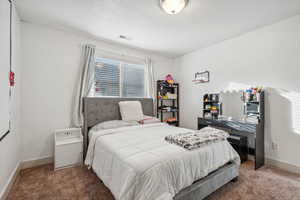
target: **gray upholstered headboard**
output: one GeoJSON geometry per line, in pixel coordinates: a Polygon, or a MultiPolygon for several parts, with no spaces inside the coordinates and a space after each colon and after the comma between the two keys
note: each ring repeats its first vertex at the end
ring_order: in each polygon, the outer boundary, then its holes
{"type": "Polygon", "coordinates": [[[147,115],[153,116],[154,114],[153,99],[147,98],[120,98],[100,97],[85,97],[83,99],[84,125],[83,129],[84,145],[84,156],[86,153],[88,142],[88,132],[90,128],[99,123],[104,121],[121,119],[118,102],[123,101],[140,101],[142,105],[144,114],[147,115]]]}

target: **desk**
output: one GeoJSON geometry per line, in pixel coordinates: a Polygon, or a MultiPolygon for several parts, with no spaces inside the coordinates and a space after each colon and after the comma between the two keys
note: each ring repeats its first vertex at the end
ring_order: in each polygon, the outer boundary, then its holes
{"type": "Polygon", "coordinates": [[[248,150],[249,154],[254,155],[255,161],[255,169],[257,169],[263,166],[265,162],[264,141],[264,124],[265,123],[261,122],[257,124],[252,124],[239,121],[232,120],[216,119],[207,119],[199,117],[198,120],[198,130],[203,128],[209,126],[223,130],[227,132],[232,135],[236,135],[247,136],[248,142],[248,150]]]}

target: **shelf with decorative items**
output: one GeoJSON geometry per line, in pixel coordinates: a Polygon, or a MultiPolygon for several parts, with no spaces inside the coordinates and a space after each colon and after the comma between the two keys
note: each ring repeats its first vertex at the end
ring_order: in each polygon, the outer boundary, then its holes
{"type": "Polygon", "coordinates": [[[221,113],[221,103],[219,101],[219,94],[205,94],[203,97],[203,118],[206,118],[217,119],[221,113]]]}
{"type": "Polygon", "coordinates": [[[243,91],[243,95],[242,98],[244,102],[244,114],[247,120],[248,121],[254,123],[259,123],[262,117],[262,112],[261,105],[264,104],[264,92],[262,87],[252,87],[254,88],[250,88],[243,91]]]}
{"type": "Polygon", "coordinates": [[[168,75],[165,80],[158,80],[157,83],[157,117],[162,121],[160,122],[165,122],[171,125],[178,126],[179,126],[179,84],[174,82],[174,80],[168,75]]]}
{"type": "Polygon", "coordinates": [[[179,121],[175,118],[169,118],[163,121],[171,125],[178,126],[179,126],[179,121]]]}

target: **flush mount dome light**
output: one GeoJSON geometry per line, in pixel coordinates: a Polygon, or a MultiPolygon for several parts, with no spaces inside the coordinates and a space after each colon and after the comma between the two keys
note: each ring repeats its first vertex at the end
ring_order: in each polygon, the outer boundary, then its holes
{"type": "Polygon", "coordinates": [[[160,0],[160,5],[163,10],[168,14],[175,15],[173,14],[177,14],[183,10],[186,6],[188,2],[188,0],[160,0]]]}

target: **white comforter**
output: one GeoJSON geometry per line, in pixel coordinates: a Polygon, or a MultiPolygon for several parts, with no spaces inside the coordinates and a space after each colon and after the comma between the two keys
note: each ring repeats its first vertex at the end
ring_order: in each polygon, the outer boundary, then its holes
{"type": "Polygon", "coordinates": [[[202,178],[230,161],[233,161],[239,164],[240,160],[238,155],[227,141],[217,142],[192,151],[187,150],[174,144],[170,144],[164,140],[164,137],[171,134],[190,132],[192,130],[170,126],[162,123],[143,125],[105,130],[92,133],[85,163],[93,168],[95,172],[105,185],[110,189],[116,200],[170,200],[181,190],[190,185],[195,181],[202,178]]]}

